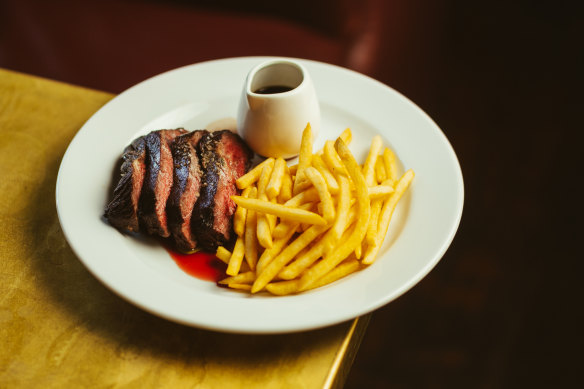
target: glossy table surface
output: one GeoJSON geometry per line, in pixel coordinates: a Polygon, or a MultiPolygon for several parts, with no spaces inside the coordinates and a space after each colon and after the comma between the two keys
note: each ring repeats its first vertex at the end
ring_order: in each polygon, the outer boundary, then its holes
{"type": "Polygon", "coordinates": [[[219,333],[183,326],[151,315],[122,300],[96,280],[84,267],[68,246],[59,225],[54,198],[56,180],[60,161],[70,141],[86,120],[114,95],[0,69],[0,322],[0,387],[53,388],[67,387],[214,388],[286,387],[325,388],[342,386],[369,321],[369,315],[355,320],[319,330],[281,335],[243,335],[219,333]]]}

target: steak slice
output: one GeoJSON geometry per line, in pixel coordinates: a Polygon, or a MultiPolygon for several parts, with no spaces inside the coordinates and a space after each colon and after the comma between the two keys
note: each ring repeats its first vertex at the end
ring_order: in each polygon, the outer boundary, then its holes
{"type": "Polygon", "coordinates": [[[135,232],[139,231],[138,209],[138,205],[145,174],[145,156],[146,152],[145,141],[145,137],[143,136],[136,139],[124,149],[120,171],[121,176],[114,190],[110,202],[106,205],[104,215],[110,224],[121,231],[130,231],[135,232]]]}
{"type": "Polygon", "coordinates": [[[168,226],[175,243],[177,249],[184,251],[193,251],[197,246],[197,241],[191,229],[191,219],[193,208],[199,196],[202,176],[202,172],[197,151],[197,147],[202,137],[209,132],[201,129],[176,137],[171,147],[174,164],[173,175],[173,185],[167,203],[166,208],[168,220],[168,226]]]}
{"type": "Polygon", "coordinates": [[[236,206],[230,196],[238,194],[235,181],[249,169],[253,155],[253,153],[238,135],[228,130],[224,130],[206,134],[199,143],[199,156],[204,173],[199,198],[193,211],[191,225],[195,232],[199,245],[205,250],[214,252],[219,245],[226,245],[232,243],[234,235],[232,223],[232,219],[236,206]]]}
{"type": "Polygon", "coordinates": [[[173,162],[171,150],[171,144],[176,137],[187,132],[183,128],[172,130],[162,130],[154,131],[145,136],[146,160],[146,172],[139,202],[138,214],[141,226],[149,234],[156,234],[167,238],[170,234],[167,225],[166,203],[170,193],[173,181],[173,162]]]}

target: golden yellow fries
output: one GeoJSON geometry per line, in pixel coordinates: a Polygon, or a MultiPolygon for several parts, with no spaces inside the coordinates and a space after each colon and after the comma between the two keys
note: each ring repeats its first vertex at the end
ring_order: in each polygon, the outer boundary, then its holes
{"type": "Polygon", "coordinates": [[[384,203],[379,217],[377,233],[373,244],[369,246],[362,262],[364,264],[369,265],[375,261],[377,253],[384,239],[394,210],[398,202],[405,191],[409,186],[414,177],[414,173],[413,170],[408,170],[400,179],[396,185],[396,190],[384,203]]]}
{"type": "Polygon", "coordinates": [[[279,195],[282,185],[283,180],[285,173],[286,161],[282,158],[277,158],[275,163],[271,176],[266,188],[266,193],[269,199],[274,198],[279,195]]]}
{"type": "MultiPolygon", "coordinates": [[[[239,236],[243,236],[244,231],[245,227],[245,222],[247,215],[247,209],[242,207],[238,207],[234,215],[233,224],[234,229],[235,233],[239,236]]],[[[247,198],[252,190],[252,187],[248,187],[243,190],[242,195],[243,197],[247,198]]]]}
{"type": "Polygon", "coordinates": [[[222,261],[227,264],[228,264],[231,257],[231,252],[222,246],[219,246],[217,249],[215,256],[222,261]]]}
{"type": "Polygon", "coordinates": [[[243,193],[239,196],[231,196],[237,207],[234,217],[234,227],[237,237],[232,253],[220,246],[215,255],[227,264],[227,277],[218,283],[232,289],[253,294],[264,291],[276,295],[293,294],[327,285],[373,263],[385,238],[393,212],[415,176],[410,169],[398,180],[398,167],[394,152],[385,147],[380,136],[374,136],[363,165],[359,164],[347,146],[353,136],[348,128],[334,141],[326,141],[322,150],[313,153],[313,134],[309,123],[303,133],[298,164],[289,167],[283,159],[268,158],[237,180],[236,185],[243,193]]]}
{"type": "Polygon", "coordinates": [[[282,219],[296,221],[301,223],[305,223],[321,225],[325,225],[326,223],[325,219],[316,213],[297,208],[290,207],[285,205],[270,202],[265,200],[244,198],[240,196],[232,196],[232,198],[237,205],[243,207],[265,214],[271,214],[281,218],[282,219]]]}
{"type": "Polygon", "coordinates": [[[381,184],[371,187],[369,187],[368,191],[370,200],[373,200],[387,197],[390,194],[394,192],[394,188],[390,185],[386,185],[385,182],[381,184]]]}
{"type": "Polygon", "coordinates": [[[219,281],[220,284],[223,284],[228,285],[232,283],[239,284],[251,284],[255,279],[255,272],[253,271],[247,271],[249,272],[240,273],[234,276],[231,276],[219,281]]]}
{"type": "Polygon", "coordinates": [[[244,254],[244,243],[242,237],[238,237],[235,244],[234,248],[227,267],[226,274],[232,276],[238,274],[241,267],[242,262],[244,254]]]}
{"type": "Polygon", "coordinates": [[[287,201],[292,198],[292,189],[293,183],[291,174],[287,166],[285,166],[284,174],[282,178],[282,182],[279,195],[278,196],[278,202],[283,203],[287,201]]]}
{"type": "Polygon", "coordinates": [[[382,146],[382,141],[381,136],[377,135],[373,137],[368,155],[367,156],[363,169],[363,173],[365,181],[368,186],[372,186],[375,181],[375,167],[378,156],[382,146]]]}
{"type": "Polygon", "coordinates": [[[313,142],[313,136],[311,127],[309,122],[303,132],[298,160],[298,167],[296,171],[296,174],[293,187],[293,193],[296,194],[300,192],[301,182],[305,180],[304,173],[305,168],[311,165],[312,152],[313,142]]]}
{"type": "Polygon", "coordinates": [[[348,148],[340,138],[335,143],[335,147],[340,157],[356,187],[357,207],[358,212],[356,221],[351,234],[349,238],[341,243],[335,250],[329,251],[325,257],[313,267],[307,270],[300,280],[299,287],[299,291],[307,289],[310,285],[330,271],[343,260],[361,244],[365,235],[369,221],[370,211],[370,202],[368,196],[368,188],[365,179],[359,166],[348,148]]]}
{"type": "Polygon", "coordinates": [[[331,195],[336,195],[339,190],[339,186],[337,181],[334,176],[328,168],[326,164],[320,155],[313,155],[312,162],[313,165],[323,177],[327,185],[329,191],[331,195]]]}
{"type": "Polygon", "coordinates": [[[397,180],[397,168],[395,159],[395,155],[390,148],[385,148],[383,152],[383,161],[385,166],[387,178],[393,181],[397,180]]]}
{"type": "Polygon", "coordinates": [[[283,267],[287,263],[297,254],[323,232],[327,229],[327,226],[313,226],[304,232],[283,250],[268,264],[258,276],[252,287],[251,292],[255,293],[263,289],[263,287],[275,277],[283,267]]]}
{"type": "Polygon", "coordinates": [[[264,167],[269,164],[274,164],[274,158],[268,158],[261,163],[256,166],[244,175],[236,180],[236,185],[239,189],[243,189],[257,182],[262,172],[264,167]]]}
{"type": "Polygon", "coordinates": [[[320,172],[313,167],[308,167],[304,170],[306,176],[317,190],[322,207],[322,215],[325,221],[329,223],[333,221],[335,216],[335,211],[330,192],[324,178],[320,172]]]}

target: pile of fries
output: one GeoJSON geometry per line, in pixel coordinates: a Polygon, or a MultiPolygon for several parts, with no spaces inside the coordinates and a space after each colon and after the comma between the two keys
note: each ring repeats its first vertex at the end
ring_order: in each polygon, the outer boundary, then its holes
{"type": "Polygon", "coordinates": [[[276,295],[292,294],[326,285],[373,263],[386,235],[394,209],[414,177],[413,171],[409,170],[398,179],[395,155],[388,147],[383,148],[381,136],[374,136],[365,163],[360,167],[347,146],[353,138],[350,129],[346,129],[335,142],[328,140],[322,150],[313,154],[313,134],[309,123],[303,132],[298,164],[289,167],[283,159],[268,158],[237,180],[236,184],[242,191],[241,196],[231,196],[237,206],[234,218],[234,230],[238,236],[232,252],[223,247],[217,249],[216,256],[228,264],[227,275],[220,283],[234,289],[256,293],[264,290],[276,295]]]}

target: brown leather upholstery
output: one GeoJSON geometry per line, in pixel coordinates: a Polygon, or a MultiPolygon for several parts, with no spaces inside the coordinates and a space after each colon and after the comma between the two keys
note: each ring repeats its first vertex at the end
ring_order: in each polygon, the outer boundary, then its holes
{"type": "Polygon", "coordinates": [[[251,1],[245,3],[234,1],[185,1],[165,2],[161,1],[63,0],[48,1],[36,0],[5,0],[0,3],[0,66],[112,92],[119,92],[140,81],[163,71],[201,61],[227,57],[255,55],[277,55],[307,58],[350,67],[368,73],[374,69],[372,63],[380,29],[379,16],[373,6],[380,1],[361,2],[335,1],[312,2],[301,1],[288,5],[278,2],[251,1]]]}

